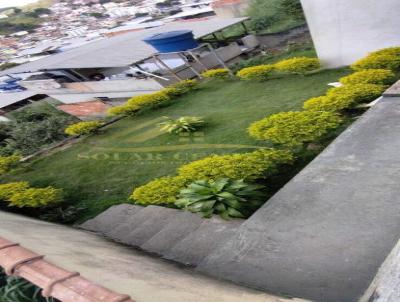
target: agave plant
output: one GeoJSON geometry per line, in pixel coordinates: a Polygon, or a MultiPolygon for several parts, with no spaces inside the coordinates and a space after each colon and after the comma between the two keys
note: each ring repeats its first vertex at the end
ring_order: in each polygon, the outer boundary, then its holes
{"type": "Polygon", "coordinates": [[[265,187],[259,185],[249,184],[241,180],[233,180],[224,178],[213,181],[202,180],[193,182],[186,188],[181,191],[175,204],[177,207],[196,213],[202,213],[204,218],[209,218],[214,214],[219,214],[223,219],[236,218],[246,218],[258,207],[262,204],[264,195],[260,190],[265,187]]]}
{"type": "Polygon", "coordinates": [[[204,122],[201,117],[184,116],[186,117],[181,117],[177,119],[173,119],[168,117],[164,117],[167,119],[165,121],[159,124],[160,128],[161,131],[165,131],[169,133],[174,133],[191,132],[195,131],[204,124],[204,122]]]}
{"type": "Polygon", "coordinates": [[[2,272],[0,270],[0,301],[3,302],[55,302],[55,300],[51,298],[47,299],[41,295],[41,289],[23,279],[13,276],[7,276],[2,272]]]}

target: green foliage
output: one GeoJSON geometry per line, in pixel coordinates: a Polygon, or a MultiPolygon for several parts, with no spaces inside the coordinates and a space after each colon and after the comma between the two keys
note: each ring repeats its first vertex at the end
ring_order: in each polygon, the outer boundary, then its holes
{"type": "Polygon", "coordinates": [[[10,123],[9,137],[5,140],[8,153],[15,153],[17,152],[26,155],[32,154],[47,146],[60,141],[66,138],[64,131],[65,126],[77,120],[76,119],[56,109],[49,104],[44,102],[42,103],[36,103],[11,113],[11,117],[15,120],[10,123]]]}
{"type": "Polygon", "coordinates": [[[81,214],[83,212],[87,210],[87,208],[82,206],[58,206],[46,210],[45,213],[42,214],[38,217],[42,220],[59,223],[68,224],[75,222],[81,214]]]}
{"type": "Polygon", "coordinates": [[[273,71],[275,69],[273,65],[257,65],[259,66],[248,67],[241,70],[237,73],[237,75],[240,79],[247,80],[253,80],[264,81],[268,79],[273,71]]]}
{"type": "Polygon", "coordinates": [[[387,54],[383,53],[384,54],[371,54],[368,56],[359,60],[353,64],[351,66],[352,69],[357,71],[367,69],[389,69],[395,71],[396,71],[400,70],[400,56],[391,54],[387,54]]]}
{"type": "Polygon", "coordinates": [[[251,137],[261,140],[268,140],[274,143],[294,147],[300,146],[306,143],[316,142],[330,131],[338,127],[342,120],[338,115],[328,112],[303,111],[301,112],[284,112],[272,115],[254,123],[247,129],[251,137]]]}
{"type": "Polygon", "coordinates": [[[287,72],[291,73],[304,74],[311,71],[318,70],[321,66],[319,61],[317,58],[299,57],[296,57],[285,60],[279,62],[274,65],[275,69],[282,72],[287,72]]]}
{"type": "Polygon", "coordinates": [[[16,167],[21,159],[21,156],[17,155],[11,155],[9,156],[0,156],[0,175],[8,172],[12,169],[16,167]]]}
{"type": "Polygon", "coordinates": [[[13,206],[21,208],[24,207],[30,207],[34,208],[52,205],[57,204],[61,202],[63,198],[62,189],[56,189],[52,187],[40,188],[31,188],[28,182],[16,182],[12,183],[0,184],[0,200],[6,203],[10,206],[13,206]]]}
{"type": "Polygon", "coordinates": [[[224,68],[219,68],[221,69],[213,69],[203,72],[202,75],[205,78],[209,78],[224,79],[228,79],[230,76],[230,72],[228,69],[224,68]]]}
{"type": "Polygon", "coordinates": [[[272,27],[278,31],[283,31],[305,22],[301,9],[301,7],[298,0],[252,0],[247,14],[251,17],[250,28],[255,31],[260,32],[271,31],[272,27]]]}
{"type": "Polygon", "coordinates": [[[47,299],[43,297],[41,293],[41,289],[30,283],[21,278],[14,276],[6,276],[5,273],[0,270],[0,301],[3,302],[54,302],[56,301],[52,298],[47,299]]]}
{"type": "Polygon", "coordinates": [[[89,121],[85,122],[81,122],[68,126],[65,130],[66,135],[75,136],[85,135],[87,134],[94,133],[105,123],[98,121],[89,121]]]}
{"type": "Polygon", "coordinates": [[[381,69],[368,69],[366,70],[361,70],[350,75],[343,77],[339,80],[341,83],[346,85],[351,84],[374,84],[387,85],[391,84],[396,80],[396,76],[391,70],[381,69]]]}
{"type": "Polygon", "coordinates": [[[165,117],[166,119],[167,120],[159,124],[160,128],[161,131],[165,131],[169,133],[176,133],[176,134],[184,132],[191,132],[195,131],[201,127],[204,123],[205,122],[201,119],[203,118],[197,117],[186,116],[178,119],[174,119],[167,117],[165,117]]]}
{"type": "Polygon", "coordinates": [[[241,153],[225,155],[213,155],[190,163],[182,166],[178,169],[179,175],[190,181],[201,180],[215,180],[220,178],[243,179],[247,181],[261,178],[276,173],[279,166],[283,164],[290,164],[293,159],[292,155],[287,151],[271,149],[264,149],[253,152],[247,153],[241,153]]]}
{"type": "Polygon", "coordinates": [[[176,197],[179,193],[182,188],[187,184],[187,180],[183,177],[178,176],[174,177],[163,177],[152,181],[146,184],[135,189],[131,195],[130,199],[135,201],[136,203],[145,205],[150,204],[155,204],[159,205],[166,204],[172,204],[176,201],[176,197]]]}
{"type": "Polygon", "coordinates": [[[333,98],[338,99],[342,99],[350,101],[354,103],[367,102],[372,101],[379,97],[386,90],[386,86],[374,84],[355,84],[353,85],[346,85],[339,87],[333,88],[328,91],[327,96],[333,98]]]}
{"type": "Polygon", "coordinates": [[[60,203],[63,199],[62,194],[62,189],[56,189],[52,187],[47,187],[45,188],[30,188],[19,192],[15,192],[8,200],[10,206],[20,207],[18,208],[27,207],[36,208],[41,207],[48,206],[60,203]]]}
{"type": "Polygon", "coordinates": [[[202,213],[203,217],[209,218],[214,214],[219,214],[223,219],[236,218],[246,218],[258,207],[262,204],[263,197],[266,197],[259,191],[264,186],[246,184],[243,180],[232,180],[225,178],[213,181],[203,180],[196,181],[192,183],[186,188],[181,190],[175,205],[180,208],[196,213],[202,213]]]}
{"type": "Polygon", "coordinates": [[[281,6],[282,10],[286,15],[290,16],[294,19],[297,20],[301,20],[301,21],[305,20],[305,18],[302,6],[300,0],[282,0],[281,6]]]}

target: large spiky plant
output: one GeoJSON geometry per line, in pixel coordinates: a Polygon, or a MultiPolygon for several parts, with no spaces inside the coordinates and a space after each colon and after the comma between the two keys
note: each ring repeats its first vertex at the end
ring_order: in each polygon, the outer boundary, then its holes
{"type": "Polygon", "coordinates": [[[177,119],[173,119],[168,117],[165,117],[165,121],[159,124],[161,131],[165,131],[169,133],[174,133],[191,132],[195,131],[204,124],[204,122],[201,117],[188,116],[184,116],[177,119]]]}
{"type": "Polygon", "coordinates": [[[255,211],[263,202],[264,194],[260,191],[264,186],[245,183],[243,180],[234,180],[224,178],[214,181],[202,180],[193,182],[186,188],[181,191],[175,204],[180,208],[197,213],[202,213],[203,217],[209,218],[214,214],[219,214],[223,219],[236,218],[246,218],[255,211]]]}

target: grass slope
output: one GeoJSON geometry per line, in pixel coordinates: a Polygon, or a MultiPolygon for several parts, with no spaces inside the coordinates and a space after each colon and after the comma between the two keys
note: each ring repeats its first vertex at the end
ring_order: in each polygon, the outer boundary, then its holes
{"type": "Polygon", "coordinates": [[[306,76],[290,76],[265,82],[245,82],[241,81],[221,82],[215,81],[202,84],[200,89],[173,102],[170,106],[147,112],[137,117],[124,119],[104,129],[102,133],[86,138],[81,142],[67,149],[35,161],[5,177],[1,181],[29,180],[35,186],[51,185],[65,189],[67,199],[72,203],[87,206],[89,209],[83,218],[91,217],[113,204],[125,202],[135,186],[141,185],[157,177],[174,174],[176,168],[184,163],[216,153],[244,152],[266,144],[254,141],[247,135],[246,130],[250,123],[277,112],[300,109],[303,102],[308,98],[324,94],[328,88],[327,83],[335,81],[342,76],[348,74],[348,69],[325,70],[317,74],[306,76]],[[204,117],[208,124],[201,132],[188,137],[181,137],[168,134],[160,134],[156,125],[163,116],[178,117],[187,115],[204,117]]]}

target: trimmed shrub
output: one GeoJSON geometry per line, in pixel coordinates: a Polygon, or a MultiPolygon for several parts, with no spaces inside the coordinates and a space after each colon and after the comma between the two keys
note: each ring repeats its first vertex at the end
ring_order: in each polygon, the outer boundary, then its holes
{"type": "Polygon", "coordinates": [[[305,110],[314,111],[327,111],[334,112],[343,110],[348,109],[353,107],[358,104],[353,100],[355,99],[347,98],[336,98],[325,96],[322,96],[318,97],[312,98],[304,102],[303,107],[305,110]]]}
{"type": "Polygon", "coordinates": [[[8,172],[12,169],[16,167],[21,159],[21,156],[17,155],[12,155],[10,156],[0,156],[0,175],[8,172]]]}
{"type": "Polygon", "coordinates": [[[329,130],[337,128],[341,122],[341,118],[336,114],[328,112],[304,111],[302,112],[284,112],[272,115],[262,120],[253,123],[248,129],[250,136],[259,140],[268,140],[274,143],[294,147],[299,146],[303,144],[317,141],[327,134],[329,130]]]}
{"type": "MultiPolygon", "coordinates": [[[[130,99],[124,105],[114,107],[109,109],[108,113],[112,115],[126,115],[133,116],[143,109],[150,107],[154,107],[159,105],[162,103],[171,100],[167,93],[171,93],[171,91],[164,91],[162,90],[154,93],[135,96],[130,99]]],[[[177,90],[174,90],[176,94],[177,90]]]]}
{"type": "Polygon", "coordinates": [[[0,184],[0,200],[3,201],[9,201],[12,196],[16,193],[19,193],[24,191],[28,189],[29,187],[29,183],[27,182],[21,181],[23,182],[15,182],[3,184],[0,184]]]}
{"type": "Polygon", "coordinates": [[[136,203],[145,205],[150,204],[172,204],[176,201],[176,197],[179,193],[185,186],[187,184],[187,180],[185,178],[178,176],[174,177],[164,177],[156,179],[146,184],[135,189],[131,195],[130,199],[135,201],[136,203]]]}
{"type": "Polygon", "coordinates": [[[317,70],[321,67],[320,62],[317,58],[301,57],[296,57],[281,61],[275,64],[275,69],[281,72],[286,72],[300,74],[304,74],[311,71],[317,70]]]}
{"type": "Polygon", "coordinates": [[[400,47],[388,47],[390,48],[386,48],[370,53],[373,55],[389,55],[400,56],[400,47]]]}
{"type": "Polygon", "coordinates": [[[246,218],[259,206],[263,203],[265,196],[260,191],[264,186],[247,184],[242,180],[232,180],[225,178],[214,181],[200,180],[192,183],[186,188],[180,191],[179,198],[175,203],[176,206],[194,213],[202,213],[203,217],[207,218],[211,218],[213,214],[219,214],[223,219],[236,218],[246,218]]]}
{"type": "Polygon", "coordinates": [[[276,173],[279,165],[292,163],[293,157],[290,152],[286,151],[271,149],[264,149],[249,153],[224,155],[215,155],[184,165],[178,169],[179,175],[190,181],[201,180],[215,180],[220,178],[241,179],[245,180],[245,181],[257,179],[276,173]]]}
{"type": "Polygon", "coordinates": [[[211,78],[222,79],[226,79],[230,77],[230,72],[228,69],[224,68],[219,68],[221,69],[214,69],[203,72],[202,75],[205,78],[211,78]]]}
{"type": "Polygon", "coordinates": [[[379,97],[386,90],[386,86],[374,84],[355,84],[353,85],[345,85],[341,87],[332,88],[328,91],[327,96],[335,99],[352,101],[354,103],[367,102],[372,101],[379,97]]]}
{"type": "Polygon", "coordinates": [[[161,91],[165,93],[170,97],[175,97],[183,95],[196,88],[198,84],[198,81],[190,79],[186,80],[184,80],[177,83],[169,86],[162,90],[161,91]]]}
{"type": "Polygon", "coordinates": [[[400,56],[396,55],[388,54],[372,54],[360,60],[351,65],[352,69],[357,71],[367,69],[389,69],[395,71],[396,71],[400,70],[400,56]]]}
{"type": "Polygon", "coordinates": [[[88,121],[86,122],[80,122],[69,126],[65,129],[65,133],[71,136],[77,136],[84,135],[96,132],[98,128],[102,126],[105,123],[98,121],[88,121]]]}
{"type": "Polygon", "coordinates": [[[45,188],[29,188],[25,190],[19,191],[21,192],[16,192],[10,197],[8,201],[10,206],[13,206],[21,208],[24,207],[29,207],[34,208],[52,205],[60,203],[62,200],[62,189],[56,189],[52,187],[47,187],[45,188]]]}
{"type": "Polygon", "coordinates": [[[268,79],[271,74],[274,70],[275,69],[273,65],[260,65],[258,66],[248,67],[241,70],[237,73],[237,75],[240,79],[245,80],[252,80],[263,81],[268,79]]]}
{"type": "Polygon", "coordinates": [[[395,75],[391,70],[381,69],[368,69],[366,70],[362,70],[341,78],[339,81],[343,84],[347,85],[350,84],[374,84],[387,85],[391,84],[396,80],[395,75]]]}

